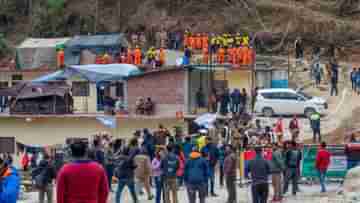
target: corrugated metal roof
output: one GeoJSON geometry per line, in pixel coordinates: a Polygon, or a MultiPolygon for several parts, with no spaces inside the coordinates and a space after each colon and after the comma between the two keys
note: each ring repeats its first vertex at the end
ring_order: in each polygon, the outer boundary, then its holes
{"type": "Polygon", "coordinates": [[[122,45],[122,46],[127,45],[127,42],[124,36],[124,34],[117,33],[117,34],[96,35],[89,35],[91,36],[86,35],[76,36],[74,37],[66,43],[66,47],[69,48],[73,47],[80,48],[104,47],[110,47],[122,45]]]}
{"type": "Polygon", "coordinates": [[[59,44],[64,44],[69,40],[72,38],[29,38],[25,40],[18,46],[17,47],[18,49],[23,48],[33,48],[50,47],[54,47],[59,44]]]}

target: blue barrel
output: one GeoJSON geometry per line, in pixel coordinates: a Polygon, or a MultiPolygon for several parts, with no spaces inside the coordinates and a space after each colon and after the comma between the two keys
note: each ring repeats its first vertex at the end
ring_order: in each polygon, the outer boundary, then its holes
{"type": "Polygon", "coordinates": [[[271,88],[287,88],[289,87],[288,76],[288,71],[286,70],[274,70],[272,71],[271,88]]]}

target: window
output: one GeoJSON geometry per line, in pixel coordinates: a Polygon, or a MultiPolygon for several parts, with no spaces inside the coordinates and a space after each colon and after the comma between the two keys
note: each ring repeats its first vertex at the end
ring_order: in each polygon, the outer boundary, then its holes
{"type": "Polygon", "coordinates": [[[87,82],[72,82],[72,95],[75,96],[89,96],[89,83],[87,82]]]}
{"type": "Polygon", "coordinates": [[[298,96],[295,94],[287,92],[284,92],[280,93],[280,95],[281,99],[288,100],[298,100],[298,96]]]}
{"type": "Polygon", "coordinates": [[[116,83],[116,97],[123,97],[124,95],[124,87],[123,83],[116,83]]]}
{"type": "Polygon", "coordinates": [[[16,75],[12,75],[12,81],[19,81],[23,80],[23,79],[22,75],[18,74],[14,74],[16,75]]]}
{"type": "Polygon", "coordinates": [[[0,81],[0,89],[3,88],[7,88],[9,84],[8,83],[7,81],[0,81]]]}

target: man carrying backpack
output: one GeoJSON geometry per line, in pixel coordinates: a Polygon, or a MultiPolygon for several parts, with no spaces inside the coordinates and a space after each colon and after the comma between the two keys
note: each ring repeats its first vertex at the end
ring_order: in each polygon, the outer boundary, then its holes
{"type": "Polygon", "coordinates": [[[188,161],[186,163],[184,173],[184,179],[187,189],[188,193],[189,203],[195,203],[196,201],[196,195],[198,191],[199,195],[200,203],[205,203],[205,200],[207,192],[208,172],[208,166],[207,162],[201,155],[197,150],[193,150],[190,154],[188,161]]]}
{"type": "Polygon", "coordinates": [[[115,199],[115,203],[120,203],[121,201],[121,196],[123,189],[127,186],[129,190],[134,203],[138,203],[138,199],[135,190],[135,177],[134,179],[135,170],[137,167],[133,159],[130,154],[130,149],[129,147],[125,147],[117,158],[115,162],[116,164],[114,172],[115,177],[118,179],[118,187],[116,193],[115,199]]]}
{"type": "Polygon", "coordinates": [[[45,195],[46,195],[48,203],[52,203],[53,201],[53,186],[52,181],[56,178],[55,169],[52,164],[50,158],[47,154],[45,154],[43,160],[40,161],[38,168],[37,168],[32,172],[32,176],[39,193],[39,203],[44,203],[45,201],[45,195]]]}
{"type": "Polygon", "coordinates": [[[284,194],[288,191],[288,187],[291,180],[292,182],[292,194],[295,195],[298,189],[298,184],[297,182],[299,177],[298,171],[299,169],[302,156],[301,152],[297,149],[297,143],[293,141],[291,144],[291,149],[287,151],[285,155],[286,175],[284,179],[285,182],[284,187],[284,194]]]}
{"type": "Polygon", "coordinates": [[[164,186],[163,184],[164,190],[164,199],[165,203],[170,203],[170,190],[172,193],[172,197],[173,203],[177,203],[178,202],[177,193],[177,177],[176,173],[179,167],[179,162],[178,158],[174,152],[174,148],[175,149],[173,145],[168,145],[167,148],[168,152],[164,158],[161,162],[162,177],[164,181],[164,186]]]}

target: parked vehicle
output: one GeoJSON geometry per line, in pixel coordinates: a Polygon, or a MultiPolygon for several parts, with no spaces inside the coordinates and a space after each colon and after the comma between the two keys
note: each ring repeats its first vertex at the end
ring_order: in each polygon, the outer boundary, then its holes
{"type": "Polygon", "coordinates": [[[309,118],[315,111],[323,115],[328,107],[326,100],[322,98],[310,96],[300,91],[296,91],[292,89],[263,89],[258,91],[258,95],[256,101],[255,108],[255,112],[263,115],[266,117],[271,117],[275,115],[304,115],[309,118]]]}

